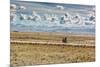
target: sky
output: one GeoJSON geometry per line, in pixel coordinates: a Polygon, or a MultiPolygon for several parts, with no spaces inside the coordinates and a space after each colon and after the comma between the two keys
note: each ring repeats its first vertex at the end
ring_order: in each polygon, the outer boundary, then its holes
{"type": "Polygon", "coordinates": [[[78,4],[91,5],[95,5],[95,0],[10,0],[13,1],[33,1],[46,2],[52,2],[61,3],[65,3],[78,4]]]}

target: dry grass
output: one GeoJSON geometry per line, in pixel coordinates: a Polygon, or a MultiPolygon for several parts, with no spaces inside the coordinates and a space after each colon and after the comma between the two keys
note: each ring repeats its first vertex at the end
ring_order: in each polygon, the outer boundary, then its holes
{"type": "Polygon", "coordinates": [[[11,64],[16,65],[20,65],[18,66],[23,65],[28,65],[41,64],[45,64],[60,63],[71,63],[82,62],[86,62],[95,61],[95,48],[91,47],[93,48],[89,47],[88,48],[86,47],[79,47],[67,46],[63,46],[47,45],[37,45],[33,44],[35,45],[31,44],[33,45],[29,44],[12,44],[11,47],[11,64]]]}
{"type": "Polygon", "coordinates": [[[35,40],[48,41],[52,41],[61,42],[63,37],[67,37],[68,41],[69,42],[73,42],[82,41],[82,42],[87,40],[91,40],[95,41],[95,37],[92,35],[87,35],[89,34],[85,35],[78,35],[63,33],[53,33],[41,32],[43,33],[39,32],[33,32],[35,33],[27,32],[11,32],[11,40],[20,40],[24,41],[27,40],[25,41],[30,40],[35,40]]]}
{"type": "MultiPolygon", "coordinates": [[[[34,44],[28,43],[30,44],[26,43],[28,44],[24,43],[11,43],[11,65],[16,66],[32,65],[41,64],[48,64],[63,63],[70,63],[85,62],[90,62],[95,61],[95,47],[79,47],[71,46],[65,45],[67,46],[61,45],[57,45],[53,44],[55,45],[39,44],[34,44]]],[[[26,40],[24,39],[29,40],[39,40],[43,41],[41,40],[55,41],[59,42],[62,38],[63,37],[67,35],[60,35],[62,34],[57,35],[53,34],[42,34],[38,33],[40,34],[34,33],[26,33],[18,32],[14,32],[12,33],[11,34],[11,40],[26,40]]],[[[69,43],[70,41],[72,42],[88,40],[93,40],[94,42],[95,38],[94,37],[90,37],[89,35],[89,37],[79,36],[68,36],[67,34],[69,43]]]]}

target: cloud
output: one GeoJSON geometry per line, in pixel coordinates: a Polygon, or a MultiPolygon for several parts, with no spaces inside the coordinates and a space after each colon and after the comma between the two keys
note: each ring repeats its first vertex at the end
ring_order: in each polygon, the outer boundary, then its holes
{"type": "Polygon", "coordinates": [[[59,9],[63,10],[65,8],[63,6],[59,5],[55,6],[59,9]]]}

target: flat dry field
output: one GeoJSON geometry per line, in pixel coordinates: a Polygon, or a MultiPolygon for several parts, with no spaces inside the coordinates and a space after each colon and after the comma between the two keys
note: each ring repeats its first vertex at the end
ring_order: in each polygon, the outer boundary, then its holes
{"type": "Polygon", "coordinates": [[[35,33],[27,32],[28,33],[24,32],[11,32],[11,57],[10,55],[11,60],[9,61],[11,61],[11,65],[16,66],[32,65],[43,64],[49,64],[64,63],[68,63],[85,62],[91,62],[95,61],[95,37],[91,35],[77,35],[73,34],[59,33],[41,33],[33,32],[35,33]],[[65,37],[67,37],[67,44],[66,42],[63,46],[62,42],[62,38],[65,37]],[[73,44],[81,45],[83,46],[77,46],[73,44]],[[56,43],[62,43],[58,45],[56,43]],[[44,43],[41,44],[41,42],[42,42],[44,43]],[[28,42],[28,43],[26,42],[27,40],[28,42]],[[40,43],[36,43],[39,42],[40,42],[40,43]],[[49,45],[48,43],[49,41],[49,45]]]}

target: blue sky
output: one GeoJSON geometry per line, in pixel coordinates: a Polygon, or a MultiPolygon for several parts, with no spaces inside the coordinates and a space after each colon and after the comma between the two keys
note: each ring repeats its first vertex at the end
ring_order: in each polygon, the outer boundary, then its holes
{"type": "Polygon", "coordinates": [[[64,3],[77,4],[92,5],[95,5],[95,0],[10,0],[13,1],[32,1],[45,2],[51,2],[64,3]]]}

